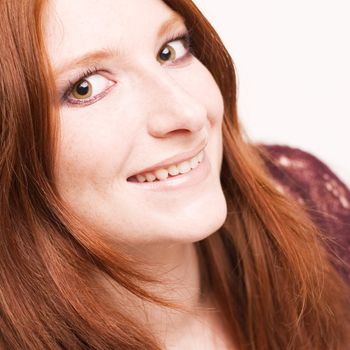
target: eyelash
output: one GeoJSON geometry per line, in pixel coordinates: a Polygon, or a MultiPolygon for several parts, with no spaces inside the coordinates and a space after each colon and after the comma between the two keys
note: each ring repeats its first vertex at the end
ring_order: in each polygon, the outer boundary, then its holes
{"type": "MultiPolygon", "coordinates": [[[[68,81],[68,86],[64,89],[65,91],[61,98],[61,104],[65,105],[69,107],[73,107],[77,105],[89,105],[94,101],[104,96],[104,92],[92,98],[85,101],[81,101],[70,102],[68,97],[72,92],[75,86],[81,81],[103,70],[97,65],[93,65],[85,70],[81,73],[77,77],[73,79],[68,81]]],[[[189,31],[178,34],[173,34],[168,37],[165,42],[161,47],[160,51],[157,53],[161,52],[162,48],[169,43],[175,41],[184,41],[186,50],[187,51],[185,55],[179,59],[174,61],[178,63],[185,59],[190,55],[193,54],[191,43],[191,39],[189,31]]],[[[108,88],[104,91],[107,93],[108,88]]]]}

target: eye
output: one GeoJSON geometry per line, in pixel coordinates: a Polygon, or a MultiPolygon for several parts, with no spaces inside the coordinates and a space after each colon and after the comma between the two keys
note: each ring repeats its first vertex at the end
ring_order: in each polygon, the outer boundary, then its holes
{"type": "Polygon", "coordinates": [[[84,103],[85,104],[91,101],[94,101],[100,98],[106,94],[110,87],[111,87],[116,83],[98,74],[94,74],[83,78],[73,85],[71,90],[66,98],[69,103],[74,104],[80,104],[84,103]]]}
{"type": "Polygon", "coordinates": [[[169,42],[164,46],[163,47],[159,53],[157,59],[160,63],[173,62],[181,59],[186,57],[189,53],[189,40],[186,35],[179,38],[173,40],[169,42]]]}

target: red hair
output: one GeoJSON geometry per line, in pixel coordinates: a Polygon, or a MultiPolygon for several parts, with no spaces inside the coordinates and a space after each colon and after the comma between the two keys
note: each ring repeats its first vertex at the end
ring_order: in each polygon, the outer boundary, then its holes
{"type": "MultiPolygon", "coordinates": [[[[62,201],[55,187],[54,170],[58,126],[54,82],[43,39],[42,20],[44,0],[5,0],[0,2],[0,65],[1,69],[0,92],[1,108],[0,205],[0,345],[5,349],[161,349],[160,344],[154,335],[125,312],[121,302],[109,305],[106,290],[96,288],[97,283],[92,271],[107,276],[120,288],[149,301],[170,307],[170,303],[146,292],[146,285],[156,282],[138,270],[131,259],[112,248],[107,239],[87,230],[70,213],[62,201]]],[[[190,31],[194,53],[213,75],[224,97],[225,109],[223,129],[224,155],[221,180],[228,206],[228,216],[223,226],[218,232],[195,244],[200,258],[203,291],[213,293],[230,337],[239,349],[344,349],[350,344],[349,289],[335,271],[324,245],[322,236],[302,207],[278,191],[265,166],[264,156],[258,148],[244,140],[237,116],[235,72],[232,60],[215,31],[193,3],[188,0],[164,0],[166,4],[183,16],[190,31]]]]}

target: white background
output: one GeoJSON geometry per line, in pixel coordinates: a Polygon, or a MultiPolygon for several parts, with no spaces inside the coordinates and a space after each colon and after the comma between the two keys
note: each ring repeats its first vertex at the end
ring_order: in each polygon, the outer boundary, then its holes
{"type": "Polygon", "coordinates": [[[248,134],[253,141],[289,145],[312,153],[327,164],[350,187],[350,12],[350,0],[193,0],[218,32],[234,60],[238,77],[238,108],[240,117],[248,134]]]}

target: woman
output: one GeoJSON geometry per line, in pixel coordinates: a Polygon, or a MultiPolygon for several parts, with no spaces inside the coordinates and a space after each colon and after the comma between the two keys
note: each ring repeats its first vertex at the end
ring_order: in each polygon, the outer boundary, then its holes
{"type": "MultiPolygon", "coordinates": [[[[272,176],[277,171],[272,157],[276,149],[253,146],[244,140],[237,118],[234,68],[230,58],[214,30],[190,1],[130,0],[104,0],[97,3],[91,0],[15,1],[1,1],[1,168],[1,315],[1,347],[7,349],[345,349],[349,341],[349,307],[348,288],[342,276],[336,271],[331,231],[323,230],[329,217],[312,215],[317,208],[303,206],[288,191],[296,183],[290,180],[282,190],[272,176]]],[[[339,225],[346,228],[346,214],[339,225]]]]}

